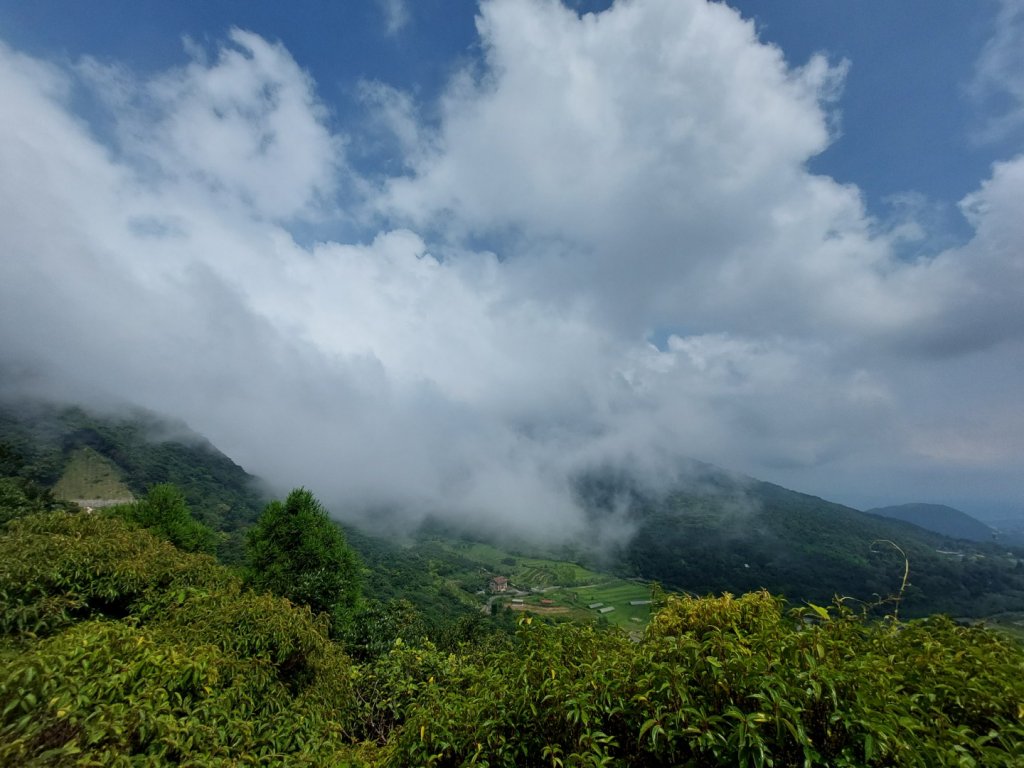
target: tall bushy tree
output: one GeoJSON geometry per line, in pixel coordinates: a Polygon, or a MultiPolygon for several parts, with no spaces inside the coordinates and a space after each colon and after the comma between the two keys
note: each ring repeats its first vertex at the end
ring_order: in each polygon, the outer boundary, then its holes
{"type": "Polygon", "coordinates": [[[309,490],[300,488],[292,491],[284,502],[274,501],[269,503],[247,536],[246,545],[249,583],[255,588],[271,591],[296,603],[307,605],[315,612],[328,612],[336,629],[352,613],[360,594],[360,566],[357,556],[347,544],[341,531],[329,518],[324,508],[309,490]]]}
{"type": "Polygon", "coordinates": [[[211,554],[215,551],[217,537],[215,532],[195,519],[181,490],[172,484],[166,483],[152,486],[149,490],[145,499],[134,503],[113,508],[112,512],[151,530],[170,541],[180,549],[189,552],[202,552],[211,554]]]}

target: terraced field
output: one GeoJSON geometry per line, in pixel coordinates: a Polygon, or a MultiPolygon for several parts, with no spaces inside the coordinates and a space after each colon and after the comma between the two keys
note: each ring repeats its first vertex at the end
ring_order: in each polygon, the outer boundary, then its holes
{"type": "Polygon", "coordinates": [[[605,580],[609,577],[574,563],[552,559],[520,556],[487,544],[476,542],[436,542],[444,548],[462,558],[476,562],[494,574],[508,577],[515,586],[524,590],[543,589],[555,586],[577,586],[605,580]]]}
{"type": "Polygon", "coordinates": [[[522,559],[514,569],[513,581],[534,589],[555,586],[568,587],[591,583],[596,579],[600,579],[601,575],[573,563],[534,559],[522,559]]]}

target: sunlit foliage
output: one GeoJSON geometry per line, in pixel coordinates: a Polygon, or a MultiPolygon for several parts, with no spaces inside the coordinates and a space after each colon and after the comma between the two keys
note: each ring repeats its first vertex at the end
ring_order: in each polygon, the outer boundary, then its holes
{"type": "Polygon", "coordinates": [[[37,516],[13,523],[0,542],[0,584],[6,640],[0,682],[0,764],[190,765],[321,765],[335,763],[347,749],[353,685],[351,665],[341,649],[328,641],[327,622],[281,598],[244,591],[239,580],[206,556],[189,555],[117,519],[84,514],[37,516]]]}
{"type": "Polygon", "coordinates": [[[48,513],[12,520],[0,538],[0,765],[386,766],[1019,766],[1024,758],[1024,649],[984,629],[959,626],[945,617],[919,621],[871,620],[842,606],[790,608],[767,592],[701,598],[657,594],[658,611],[639,643],[618,631],[524,617],[514,635],[473,633],[444,649],[415,636],[416,616],[403,603],[366,608],[373,632],[343,637],[362,660],[355,660],[330,636],[329,615],[252,588],[207,555],[190,554],[120,519],[85,513],[48,513]]]}

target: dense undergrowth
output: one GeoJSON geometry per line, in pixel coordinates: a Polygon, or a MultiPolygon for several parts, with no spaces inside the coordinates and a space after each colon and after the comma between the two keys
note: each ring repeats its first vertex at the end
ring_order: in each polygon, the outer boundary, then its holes
{"type": "Polygon", "coordinates": [[[246,589],[240,577],[206,555],[187,553],[120,518],[81,513],[49,512],[10,521],[0,537],[0,765],[186,765],[685,766],[735,765],[922,766],[1021,766],[1024,762],[1024,653],[1020,646],[982,629],[959,626],[944,617],[910,622],[868,621],[842,608],[788,610],[782,601],[763,592],[703,599],[668,596],[639,644],[617,631],[525,618],[514,635],[495,634],[445,651],[425,640],[398,641],[357,661],[331,638],[328,620],[283,598],[246,589]]]}

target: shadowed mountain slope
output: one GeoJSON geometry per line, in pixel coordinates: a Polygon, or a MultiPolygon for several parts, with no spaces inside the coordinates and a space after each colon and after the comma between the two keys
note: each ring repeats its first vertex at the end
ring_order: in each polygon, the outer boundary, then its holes
{"type": "Polygon", "coordinates": [[[991,542],[996,533],[992,528],[958,509],[939,504],[917,503],[909,503],[870,509],[867,513],[911,523],[931,531],[953,538],[979,542],[991,542]]]}

